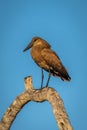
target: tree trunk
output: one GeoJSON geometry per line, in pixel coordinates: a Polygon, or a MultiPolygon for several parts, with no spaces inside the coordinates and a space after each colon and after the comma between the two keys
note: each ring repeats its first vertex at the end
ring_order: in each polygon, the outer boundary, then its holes
{"type": "Polygon", "coordinates": [[[11,125],[18,113],[22,108],[24,105],[30,101],[41,102],[45,101],[49,101],[52,106],[53,110],[56,120],[58,126],[60,130],[73,130],[73,129],[68,118],[66,111],[65,111],[63,102],[59,95],[53,88],[47,87],[40,89],[34,89],[33,85],[32,84],[32,77],[28,76],[30,77],[26,77],[24,80],[26,90],[23,93],[16,97],[16,98],[6,111],[2,118],[0,122],[0,130],[9,130],[11,126],[11,125]]]}

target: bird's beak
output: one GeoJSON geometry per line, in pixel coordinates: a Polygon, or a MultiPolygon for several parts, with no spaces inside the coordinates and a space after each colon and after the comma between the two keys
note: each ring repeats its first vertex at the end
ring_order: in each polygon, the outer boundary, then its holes
{"type": "Polygon", "coordinates": [[[31,48],[33,46],[33,42],[30,42],[28,45],[23,51],[24,52],[31,48]]]}

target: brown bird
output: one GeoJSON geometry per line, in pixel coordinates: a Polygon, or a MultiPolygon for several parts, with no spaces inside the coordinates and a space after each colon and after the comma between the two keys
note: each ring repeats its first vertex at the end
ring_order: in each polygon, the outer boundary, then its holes
{"type": "Polygon", "coordinates": [[[56,53],[52,50],[50,44],[49,46],[48,42],[43,39],[39,37],[34,37],[29,44],[24,50],[25,51],[31,48],[32,48],[31,51],[31,55],[33,59],[39,67],[41,67],[42,72],[42,76],[41,87],[42,89],[44,76],[43,71],[43,69],[47,71],[48,73],[49,71],[48,79],[46,85],[47,88],[50,78],[51,75],[60,77],[63,81],[65,80],[70,81],[71,78],[70,77],[66,69],[63,65],[60,59],[56,53]]]}

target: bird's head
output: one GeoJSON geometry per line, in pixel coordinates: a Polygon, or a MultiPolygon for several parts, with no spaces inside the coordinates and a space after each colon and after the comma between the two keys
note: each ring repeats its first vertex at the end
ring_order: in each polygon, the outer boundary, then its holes
{"type": "Polygon", "coordinates": [[[50,48],[50,45],[43,39],[39,37],[33,37],[31,41],[28,45],[23,51],[26,51],[34,46],[41,45],[41,46],[44,45],[50,48]]]}
{"type": "Polygon", "coordinates": [[[31,41],[28,45],[23,51],[27,51],[28,49],[32,48],[33,45],[38,41],[39,37],[34,37],[34,39],[33,37],[31,41]]]}

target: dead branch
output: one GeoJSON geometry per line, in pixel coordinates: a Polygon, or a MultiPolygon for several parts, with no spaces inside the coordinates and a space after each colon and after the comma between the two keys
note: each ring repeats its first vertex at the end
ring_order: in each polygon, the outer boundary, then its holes
{"type": "Polygon", "coordinates": [[[29,75],[29,77],[26,77],[24,80],[26,91],[21,94],[18,96],[16,98],[6,111],[2,118],[0,122],[0,130],[9,130],[11,126],[12,123],[16,117],[18,113],[26,103],[30,101],[40,102],[47,101],[45,100],[49,101],[52,106],[53,110],[56,120],[58,126],[60,130],[73,130],[73,129],[68,118],[66,111],[65,111],[63,102],[58,93],[52,88],[48,87],[49,88],[45,88],[38,90],[34,89],[33,85],[32,84],[32,79],[29,75]]]}

